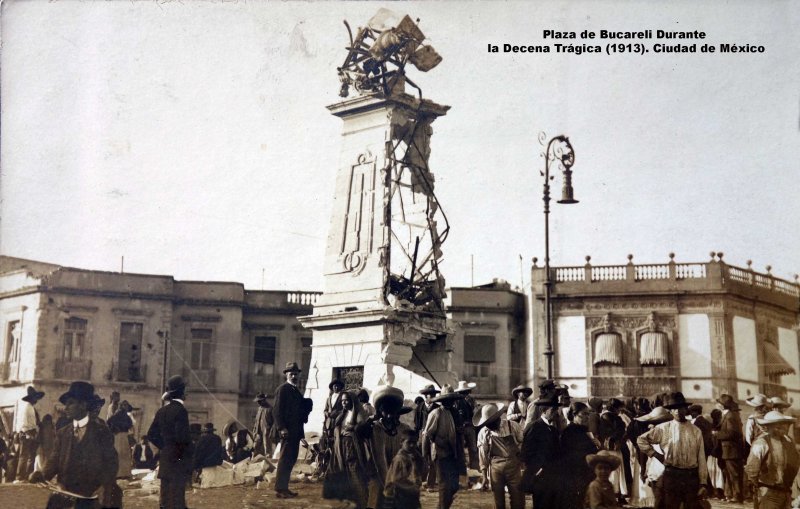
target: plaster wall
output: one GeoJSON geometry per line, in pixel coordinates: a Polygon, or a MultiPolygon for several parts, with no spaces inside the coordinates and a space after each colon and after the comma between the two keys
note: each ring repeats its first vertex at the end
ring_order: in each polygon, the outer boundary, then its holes
{"type": "MultiPolygon", "coordinates": [[[[739,381],[757,383],[759,378],[758,371],[758,361],[755,320],[738,316],[734,316],[732,321],[733,327],[736,367],[737,374],[739,381]]],[[[740,394],[742,391],[743,384],[739,383],[740,394]]],[[[754,394],[758,392],[758,388],[755,384],[755,390],[754,394]]],[[[747,388],[751,388],[748,384],[747,388]]]]}
{"type": "Polygon", "coordinates": [[[781,383],[789,390],[800,390],[800,353],[798,350],[798,336],[796,331],[778,326],[778,336],[779,350],[781,354],[795,370],[795,374],[781,376],[781,383]]]}
{"type": "Polygon", "coordinates": [[[701,313],[695,314],[679,314],[678,319],[678,327],[680,362],[680,373],[682,378],[711,377],[712,373],[711,360],[711,342],[708,315],[701,313]]]}
{"type": "Polygon", "coordinates": [[[585,388],[585,379],[587,375],[587,355],[585,318],[581,316],[563,316],[558,318],[556,326],[557,352],[557,371],[559,379],[583,379],[585,388]]]}

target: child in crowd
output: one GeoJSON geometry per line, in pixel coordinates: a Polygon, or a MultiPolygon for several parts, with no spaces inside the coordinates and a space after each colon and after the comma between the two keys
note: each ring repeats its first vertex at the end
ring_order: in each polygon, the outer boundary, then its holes
{"type": "Polygon", "coordinates": [[[591,454],[587,456],[586,460],[590,467],[594,470],[595,478],[588,486],[586,498],[586,507],[593,509],[616,509],[621,507],[618,502],[617,496],[609,479],[612,472],[616,470],[621,464],[621,460],[620,456],[610,451],[603,450],[595,454],[591,454]]]}
{"type": "Polygon", "coordinates": [[[402,447],[395,456],[388,471],[384,491],[384,509],[421,509],[420,494],[420,488],[422,481],[423,458],[417,446],[418,437],[414,430],[406,430],[402,447]]]}

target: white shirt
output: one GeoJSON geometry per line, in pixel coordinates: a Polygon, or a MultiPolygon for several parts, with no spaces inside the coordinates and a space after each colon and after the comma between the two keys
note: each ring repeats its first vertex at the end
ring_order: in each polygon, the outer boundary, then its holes
{"type": "Polygon", "coordinates": [[[637,443],[641,451],[651,457],[655,454],[654,445],[658,444],[664,452],[665,465],[683,469],[697,468],[701,485],[705,484],[707,477],[707,466],[704,449],[702,433],[699,428],[687,420],[682,423],[676,420],[672,420],[658,425],[644,434],[638,437],[637,443]]]}
{"type": "Polygon", "coordinates": [[[36,412],[33,405],[26,401],[19,400],[17,410],[14,429],[17,432],[26,432],[39,429],[38,428],[36,416],[36,412]]]}
{"type": "Polygon", "coordinates": [[[85,417],[79,420],[73,420],[74,431],[76,436],[78,437],[79,441],[83,439],[86,431],[86,425],[88,424],[89,418],[88,413],[85,417]]]}

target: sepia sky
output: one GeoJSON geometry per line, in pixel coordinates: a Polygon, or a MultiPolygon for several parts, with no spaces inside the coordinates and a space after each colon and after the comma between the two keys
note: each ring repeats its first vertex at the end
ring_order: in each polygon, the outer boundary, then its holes
{"type": "Polygon", "coordinates": [[[554,265],[582,265],[588,253],[595,264],[624,264],[630,252],[639,263],[665,263],[672,250],[679,262],[706,261],[709,251],[723,251],[727,262],[742,266],[751,258],[757,271],[771,263],[775,275],[789,279],[800,270],[800,86],[800,6],[792,2],[535,2],[411,2],[369,3],[183,1],[6,1],[2,3],[0,191],[0,253],[96,270],[119,270],[123,254],[126,272],[168,274],[180,279],[238,281],[253,289],[270,289],[322,289],[322,268],[338,156],[341,122],[324,108],[340,99],[336,68],[345,59],[348,36],[342,20],[361,27],[382,6],[414,17],[444,61],[429,73],[408,70],[427,98],[453,108],[435,123],[430,166],[436,177],[436,192],[452,226],[441,268],[449,286],[470,285],[472,256],[476,285],[498,277],[520,285],[520,255],[524,264],[524,284],[529,284],[530,259],[544,253],[540,133],[568,135],[575,149],[574,186],[579,205],[552,205],[550,254],[554,265]],[[540,45],[545,29],[572,31],[700,30],[708,35],[700,44],[747,43],[765,46],[762,54],[503,54],[501,44],[540,45]],[[501,53],[487,53],[488,43],[501,46],[501,53]]]}

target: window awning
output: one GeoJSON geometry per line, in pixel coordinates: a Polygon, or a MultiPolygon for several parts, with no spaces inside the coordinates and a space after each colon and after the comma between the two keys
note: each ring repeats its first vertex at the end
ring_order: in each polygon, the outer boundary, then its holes
{"type": "Polygon", "coordinates": [[[647,332],[641,335],[640,356],[640,363],[642,366],[653,365],[668,365],[668,345],[666,333],[661,332],[647,332]]]}
{"type": "Polygon", "coordinates": [[[603,363],[618,365],[622,364],[622,343],[620,335],[615,333],[601,333],[596,338],[594,352],[594,357],[593,364],[596,365],[603,363]]]}
{"type": "Polygon", "coordinates": [[[795,374],[795,370],[789,362],[781,356],[777,346],[769,342],[764,342],[764,359],[765,374],[769,376],[775,376],[795,374]]]}

